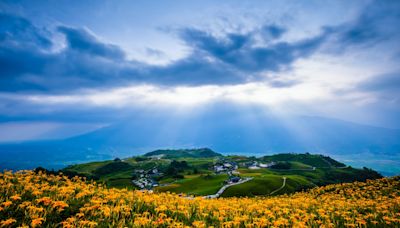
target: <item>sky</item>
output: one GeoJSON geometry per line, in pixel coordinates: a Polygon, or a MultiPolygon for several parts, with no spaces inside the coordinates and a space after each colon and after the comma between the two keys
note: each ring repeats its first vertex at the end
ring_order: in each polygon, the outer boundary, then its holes
{"type": "Polygon", "coordinates": [[[123,1],[40,1],[0,0],[0,142],[6,142],[67,137],[83,133],[118,121],[153,112],[173,112],[180,118],[200,112],[223,109],[224,104],[248,111],[250,107],[279,115],[299,115],[329,117],[373,126],[400,129],[400,1],[289,1],[123,1]]]}

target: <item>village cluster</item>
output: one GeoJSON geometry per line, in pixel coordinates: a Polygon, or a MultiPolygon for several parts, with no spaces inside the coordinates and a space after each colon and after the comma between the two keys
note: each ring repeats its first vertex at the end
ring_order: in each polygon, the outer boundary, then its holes
{"type": "Polygon", "coordinates": [[[141,189],[151,189],[154,187],[160,186],[159,185],[159,183],[154,179],[157,177],[159,177],[163,175],[157,168],[153,168],[146,171],[142,169],[139,169],[134,171],[132,183],[141,189]]]}

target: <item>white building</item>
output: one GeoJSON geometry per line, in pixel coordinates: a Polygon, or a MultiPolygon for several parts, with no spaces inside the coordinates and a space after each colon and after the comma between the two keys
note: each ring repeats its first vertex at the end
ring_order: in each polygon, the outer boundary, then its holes
{"type": "Polygon", "coordinates": [[[276,164],[275,162],[271,162],[266,164],[262,163],[259,163],[259,167],[263,168],[267,168],[272,166],[276,164]]]}

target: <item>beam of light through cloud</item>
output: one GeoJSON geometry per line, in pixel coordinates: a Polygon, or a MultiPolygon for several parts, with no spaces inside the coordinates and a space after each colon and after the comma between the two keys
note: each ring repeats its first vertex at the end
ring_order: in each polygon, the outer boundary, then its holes
{"type": "MultiPolygon", "coordinates": [[[[115,5],[98,2],[90,6],[84,3],[58,2],[64,13],[54,9],[54,3],[38,4],[27,1],[0,3],[0,74],[0,118],[8,120],[28,118],[31,114],[45,122],[50,115],[67,116],[72,112],[87,120],[95,112],[114,117],[116,108],[121,115],[129,108],[160,108],[171,107],[181,113],[189,113],[194,108],[209,108],[210,104],[221,102],[233,103],[241,106],[257,105],[284,115],[298,112],[308,115],[320,115],[367,123],[370,114],[388,122],[385,126],[400,126],[400,122],[396,115],[400,112],[398,86],[400,49],[398,44],[400,31],[395,25],[400,21],[398,11],[400,4],[389,1],[368,1],[311,3],[272,1],[233,4],[229,2],[176,3],[162,4],[172,14],[165,14],[151,4],[123,2],[115,5]],[[75,14],[78,7],[86,10],[87,14],[75,14]],[[199,9],[192,13],[186,13],[190,9],[199,9]]],[[[370,121],[371,125],[379,125],[379,121],[370,121]]]]}
{"type": "MultiPolygon", "coordinates": [[[[217,101],[228,101],[236,103],[250,103],[271,106],[280,106],[287,102],[313,103],[323,100],[328,101],[337,97],[328,89],[314,84],[302,84],[287,88],[280,88],[272,87],[264,83],[247,83],[247,84],[224,86],[205,86],[189,87],[181,86],[173,88],[169,88],[150,85],[130,86],[105,90],[96,90],[82,91],[76,94],[46,95],[39,95],[29,94],[16,96],[17,99],[44,105],[73,105],[78,104],[90,106],[119,107],[123,107],[147,105],[161,106],[165,105],[188,106],[195,106],[217,101]]],[[[362,101],[369,98],[368,94],[356,93],[347,95],[346,98],[358,101],[362,101]]]]}
{"type": "Polygon", "coordinates": [[[222,153],[256,153],[305,152],[338,155],[352,154],[350,158],[387,156],[399,162],[400,107],[400,0],[334,0],[330,1],[304,0],[265,0],[139,1],[40,1],[20,0],[15,1],[0,1],[0,152],[10,152],[10,144],[19,153],[19,143],[25,152],[37,151],[41,154],[46,150],[64,155],[77,154],[78,158],[87,152],[122,157],[166,147],[176,148],[209,147],[222,153]],[[21,142],[40,139],[40,142],[21,142]]]}
{"type": "Polygon", "coordinates": [[[372,80],[384,72],[387,66],[383,65],[366,67],[360,60],[364,58],[363,62],[369,62],[371,57],[360,55],[354,56],[343,56],[333,57],[325,55],[317,55],[309,59],[296,61],[291,71],[286,71],[276,74],[265,73],[266,81],[252,82],[234,85],[174,86],[160,86],[151,84],[133,85],[120,87],[100,89],[90,89],[78,90],[73,93],[43,94],[17,94],[3,93],[3,95],[20,100],[43,105],[69,105],[80,104],[84,106],[118,107],[141,106],[162,106],[173,105],[177,107],[197,106],[218,101],[227,101],[242,104],[250,103],[273,107],[283,107],[288,103],[294,103],[314,106],[322,102],[343,102],[358,106],[361,106],[380,101],[373,92],[360,90],[356,87],[367,80],[372,80]],[[292,85],[285,85],[294,79],[300,81],[292,85]],[[276,86],[277,82],[285,86],[276,86]]]}

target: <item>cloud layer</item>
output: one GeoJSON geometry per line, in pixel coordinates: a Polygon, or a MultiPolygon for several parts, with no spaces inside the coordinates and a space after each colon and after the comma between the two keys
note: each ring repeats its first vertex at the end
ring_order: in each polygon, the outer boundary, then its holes
{"type": "Polygon", "coordinates": [[[128,83],[148,83],[164,85],[207,85],[236,84],[251,81],[258,81],[265,78],[260,77],[259,72],[268,71],[278,72],[288,67],[297,59],[311,55],[323,41],[326,35],[325,33],[317,36],[291,43],[280,41],[270,44],[284,33],[285,29],[277,26],[267,25],[258,30],[243,34],[235,33],[226,34],[222,37],[217,37],[201,30],[190,28],[180,29],[179,35],[186,44],[192,49],[192,53],[187,57],[166,66],[151,66],[135,61],[128,60],[123,50],[116,45],[103,42],[87,29],[60,26],[52,33],[61,33],[65,40],[64,49],[52,51],[53,43],[50,34],[45,35],[45,31],[36,27],[26,19],[13,15],[1,14],[2,22],[1,62],[3,74],[9,76],[8,80],[4,85],[9,84],[2,90],[25,90],[39,89],[51,91],[70,90],[79,87],[86,88],[107,85],[122,85],[128,83]],[[254,38],[258,34],[267,43],[263,46],[257,46],[254,38]]]}
{"type": "MultiPolygon", "coordinates": [[[[336,25],[321,26],[318,30],[296,38],[289,34],[293,29],[290,24],[277,21],[261,21],[250,29],[239,27],[226,31],[217,31],[199,26],[183,26],[169,31],[189,50],[185,57],[163,65],[151,65],[128,57],[128,53],[120,45],[109,42],[84,26],[74,26],[56,23],[46,26],[38,26],[30,19],[11,12],[0,12],[0,115],[4,119],[16,117],[30,113],[42,113],[44,119],[48,118],[47,113],[55,112],[60,113],[72,108],[83,114],[95,106],[106,109],[137,106],[194,105],[222,101],[253,104],[283,108],[288,104],[311,110],[318,109],[322,102],[334,103],[339,107],[360,106],[391,109],[391,115],[400,111],[394,107],[400,103],[399,84],[400,30],[397,26],[400,22],[400,4],[394,1],[373,1],[361,11],[356,13],[352,20],[336,25]]],[[[148,54],[162,56],[162,51],[147,47],[148,54]]]]}

